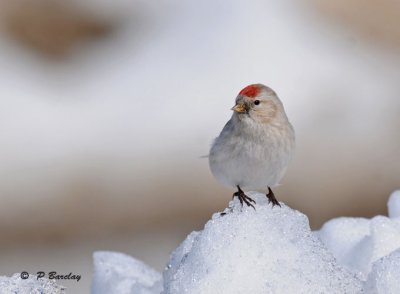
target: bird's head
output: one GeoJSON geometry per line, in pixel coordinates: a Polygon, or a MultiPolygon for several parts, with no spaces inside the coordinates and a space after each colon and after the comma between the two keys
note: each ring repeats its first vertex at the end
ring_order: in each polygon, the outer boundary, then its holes
{"type": "Polygon", "coordinates": [[[236,104],[232,109],[239,118],[241,120],[246,120],[251,119],[258,123],[269,123],[274,120],[280,118],[284,119],[285,118],[287,119],[281,102],[274,91],[268,87],[262,84],[253,84],[246,87],[240,91],[236,99],[236,104]],[[285,117],[279,117],[283,115],[285,117]]]}

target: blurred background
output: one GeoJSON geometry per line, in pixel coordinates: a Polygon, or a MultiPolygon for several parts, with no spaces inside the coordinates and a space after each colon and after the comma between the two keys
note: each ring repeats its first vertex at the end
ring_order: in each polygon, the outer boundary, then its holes
{"type": "Polygon", "coordinates": [[[60,281],[72,293],[89,293],[92,267],[91,255],[94,250],[118,250],[141,259],[158,270],[162,270],[170,253],[190,231],[200,229],[213,213],[226,207],[233,191],[223,188],[210,174],[207,160],[200,157],[207,154],[211,143],[229,118],[236,94],[247,84],[260,82],[272,87],[282,99],[297,136],[297,151],[281,186],[274,189],[278,199],[307,214],[314,229],[330,218],[340,216],[371,216],[385,213],[388,195],[400,185],[400,0],[342,0],[326,2],[321,0],[281,1],[207,0],[203,1],[53,0],[0,0],[0,276],[24,270],[82,274],[81,281],[60,281]]]}

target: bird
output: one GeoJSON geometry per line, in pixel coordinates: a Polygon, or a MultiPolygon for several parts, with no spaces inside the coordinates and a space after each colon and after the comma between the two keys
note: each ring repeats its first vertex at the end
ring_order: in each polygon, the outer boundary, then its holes
{"type": "Polygon", "coordinates": [[[230,109],[234,111],[230,119],[225,125],[219,135],[213,142],[208,156],[210,169],[214,177],[226,187],[238,189],[231,198],[238,197],[240,203],[255,208],[256,201],[249,197],[245,192],[255,191],[264,193],[268,199],[268,203],[272,203],[272,208],[276,205],[281,206],[271,188],[277,185],[284,176],[295,149],[295,133],[293,127],[289,121],[281,101],[272,89],[262,84],[251,84],[241,90],[235,100],[235,106],[230,109]]]}

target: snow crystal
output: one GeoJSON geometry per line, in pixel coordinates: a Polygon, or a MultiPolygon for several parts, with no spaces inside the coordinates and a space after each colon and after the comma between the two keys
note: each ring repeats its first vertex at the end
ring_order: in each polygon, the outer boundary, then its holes
{"type": "Polygon", "coordinates": [[[171,260],[164,275],[164,293],[319,293],[358,293],[362,291],[362,282],[351,273],[337,264],[333,256],[316,236],[311,232],[308,220],[305,215],[286,206],[272,208],[267,202],[265,195],[257,193],[250,195],[257,201],[256,210],[250,207],[242,207],[237,199],[230,203],[230,208],[225,211],[226,215],[215,214],[212,219],[206,225],[203,231],[192,233],[172,255],[171,260]]]}
{"type": "Polygon", "coordinates": [[[192,248],[195,239],[200,233],[201,232],[192,231],[194,232],[190,233],[177,249],[171,254],[170,260],[163,274],[163,276],[164,280],[168,281],[172,280],[174,275],[175,275],[176,271],[179,267],[179,265],[186,257],[188,253],[192,248]]]}
{"type": "Polygon", "coordinates": [[[400,293],[400,249],[399,249],[380,259],[373,264],[372,270],[365,285],[365,292],[368,293],[380,294],[395,293],[400,293]]]}
{"type": "Polygon", "coordinates": [[[93,256],[94,258],[94,271],[92,285],[92,293],[97,294],[107,294],[111,293],[126,294],[151,294],[160,293],[162,290],[161,274],[143,263],[125,254],[114,252],[95,252],[93,256]]]}
{"type": "Polygon", "coordinates": [[[22,279],[20,273],[16,273],[10,277],[0,276],[0,293],[9,294],[7,293],[20,294],[57,294],[66,293],[65,287],[58,285],[54,280],[50,280],[45,278],[38,278],[34,275],[30,275],[28,279],[22,279]]]}
{"type": "Polygon", "coordinates": [[[400,190],[393,192],[390,197],[388,203],[388,214],[390,218],[395,218],[400,217],[400,190]]]}

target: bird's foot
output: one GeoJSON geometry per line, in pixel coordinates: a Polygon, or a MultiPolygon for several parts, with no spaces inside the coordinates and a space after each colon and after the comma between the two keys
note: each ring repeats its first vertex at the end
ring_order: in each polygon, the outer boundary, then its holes
{"type": "Polygon", "coordinates": [[[238,197],[239,200],[242,206],[243,206],[243,202],[244,203],[248,206],[254,207],[252,208],[255,209],[254,205],[252,203],[256,204],[256,201],[255,201],[244,193],[240,188],[238,185],[238,191],[233,194],[232,198],[237,197],[238,197]]]}
{"type": "Polygon", "coordinates": [[[268,203],[272,203],[272,207],[275,207],[273,206],[278,205],[280,208],[281,206],[277,199],[276,199],[274,194],[270,187],[268,187],[268,194],[266,194],[266,196],[268,199],[268,203]]]}

